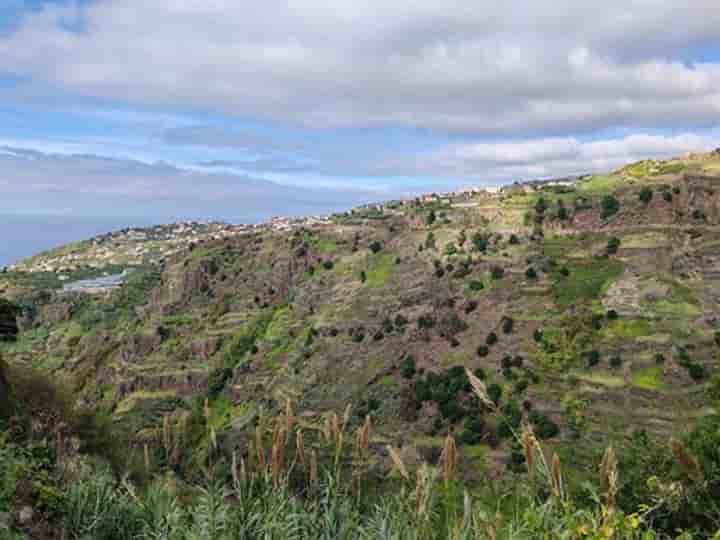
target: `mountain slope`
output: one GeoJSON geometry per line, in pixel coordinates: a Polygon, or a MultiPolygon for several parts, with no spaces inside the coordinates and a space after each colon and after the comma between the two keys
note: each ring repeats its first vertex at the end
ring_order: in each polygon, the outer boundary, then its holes
{"type": "Polygon", "coordinates": [[[81,400],[111,413],[118,424],[137,432],[135,445],[155,445],[162,438],[163,418],[189,412],[205,400],[218,415],[217,432],[222,439],[240,436],[258,417],[283,408],[289,399],[310,427],[321,429],[326,413],[352,405],[352,423],[372,412],[378,432],[377,439],[399,445],[407,455],[437,460],[444,435],[451,428],[460,438],[464,473],[471,479],[487,472],[500,473],[513,463],[509,432],[524,417],[577,470],[610,440],[621,442],[636,429],[663,438],[710,412],[706,385],[717,369],[720,280],[720,156],[713,154],[666,162],[642,162],[604,176],[591,176],[572,184],[511,185],[499,194],[469,193],[358,209],[321,224],[292,227],[287,231],[261,228],[216,239],[198,238],[168,256],[141,261],[122,287],[99,295],[61,292],[58,280],[41,281],[42,274],[17,271],[0,276],[1,287],[23,307],[20,340],[4,346],[3,356],[14,364],[28,363],[70,380],[81,400]],[[505,415],[495,415],[473,397],[463,371],[466,366],[482,377],[505,415]],[[579,436],[593,444],[576,445],[579,436]]]}

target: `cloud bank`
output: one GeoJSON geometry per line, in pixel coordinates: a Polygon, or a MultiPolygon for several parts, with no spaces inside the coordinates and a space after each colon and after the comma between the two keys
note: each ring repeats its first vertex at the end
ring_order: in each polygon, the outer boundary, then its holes
{"type": "Polygon", "coordinates": [[[716,125],[720,112],[720,66],[715,59],[687,62],[696,50],[714,50],[720,40],[720,3],[714,1],[610,0],[601,3],[572,0],[523,0],[509,5],[488,0],[431,1],[373,0],[233,2],[218,0],[114,0],[61,6],[52,4],[28,13],[16,28],[0,40],[0,71],[41,81],[81,94],[147,104],[175,104],[267,118],[316,127],[392,125],[495,136],[530,132],[552,134],[601,130],[612,127],[707,127],[716,125]]]}

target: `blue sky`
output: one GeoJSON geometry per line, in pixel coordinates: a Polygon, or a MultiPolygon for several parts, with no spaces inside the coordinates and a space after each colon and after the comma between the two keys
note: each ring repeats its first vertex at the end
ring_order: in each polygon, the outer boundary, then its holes
{"type": "Polygon", "coordinates": [[[642,157],[666,157],[720,146],[720,10],[715,1],[611,0],[603,3],[539,0],[522,2],[511,12],[491,1],[455,0],[449,4],[422,0],[339,0],[332,4],[315,0],[249,2],[224,0],[5,0],[0,7],[0,148],[0,213],[49,213],[95,216],[222,217],[235,220],[258,219],[274,213],[322,212],[372,200],[472,185],[494,185],[515,180],[609,169],[642,157]]]}

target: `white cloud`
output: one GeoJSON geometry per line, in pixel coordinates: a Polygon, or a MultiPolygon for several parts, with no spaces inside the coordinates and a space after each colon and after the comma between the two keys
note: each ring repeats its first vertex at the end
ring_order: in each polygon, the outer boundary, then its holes
{"type": "Polygon", "coordinates": [[[618,139],[584,142],[574,138],[548,138],[514,142],[467,144],[453,145],[438,151],[417,156],[412,162],[401,159],[396,162],[383,164],[386,170],[412,170],[413,174],[455,176],[465,178],[474,178],[491,184],[501,182],[612,170],[632,162],[649,158],[661,159],[680,156],[688,152],[707,151],[719,146],[720,139],[690,134],[671,136],[637,134],[618,139]]]}
{"type": "Polygon", "coordinates": [[[29,15],[15,33],[0,41],[0,69],[84,94],[137,102],[216,108],[227,112],[323,126],[399,125],[497,135],[524,132],[562,133],[622,126],[669,127],[714,126],[720,116],[720,67],[715,63],[685,64],[674,58],[685,49],[720,41],[720,4],[716,0],[636,1],[528,0],[509,5],[488,0],[373,0],[303,1],[157,0],[118,0],[65,7],[51,5],[29,15]]]}

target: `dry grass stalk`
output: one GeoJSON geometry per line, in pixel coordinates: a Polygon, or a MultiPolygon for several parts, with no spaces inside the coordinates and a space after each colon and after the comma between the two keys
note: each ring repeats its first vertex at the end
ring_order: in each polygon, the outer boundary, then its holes
{"type": "Polygon", "coordinates": [[[332,439],[332,421],[330,416],[326,416],[323,428],[323,437],[326,443],[330,443],[332,439]]]}
{"type": "Polygon", "coordinates": [[[165,415],[163,419],[163,444],[168,461],[170,461],[172,450],[171,430],[170,423],[170,415],[165,415]]]}
{"type": "Polygon", "coordinates": [[[302,430],[298,430],[296,437],[296,459],[301,465],[305,465],[306,459],[305,455],[304,438],[304,434],[302,430]]]}
{"type": "Polygon", "coordinates": [[[331,442],[334,441],[336,445],[341,433],[342,433],[340,422],[338,415],[334,411],[330,417],[331,442]]]}
{"type": "Polygon", "coordinates": [[[553,493],[559,500],[564,500],[565,497],[561,463],[559,457],[555,452],[552,459],[551,478],[551,485],[553,493]]]}
{"type": "Polygon", "coordinates": [[[232,453],[231,474],[232,472],[233,485],[236,490],[239,488],[240,484],[238,472],[237,453],[234,449],[232,453]]]}
{"type": "Polygon", "coordinates": [[[355,449],[358,456],[363,456],[368,454],[371,429],[371,416],[367,414],[364,424],[357,430],[355,438],[355,449]]]}
{"type": "Polygon", "coordinates": [[[310,485],[315,486],[318,482],[318,462],[317,453],[314,448],[311,453],[310,467],[309,476],[310,485]]]}
{"type": "Polygon", "coordinates": [[[485,405],[491,410],[495,410],[497,406],[490,398],[485,385],[481,380],[477,377],[466,367],[466,374],[473,389],[476,395],[484,405],[485,405]]]}
{"type": "Polygon", "coordinates": [[[206,422],[209,422],[210,418],[210,413],[209,400],[207,397],[204,402],[204,406],[203,411],[206,422]]]}
{"type": "Polygon", "coordinates": [[[405,480],[409,480],[410,478],[409,474],[405,465],[397,451],[391,446],[387,445],[386,447],[393,462],[396,468],[401,475],[405,480]]]}
{"type": "Polygon", "coordinates": [[[531,477],[534,475],[535,467],[535,454],[537,443],[537,441],[530,426],[526,426],[523,432],[521,440],[524,452],[528,473],[531,477]]]}
{"type": "Polygon", "coordinates": [[[351,407],[352,407],[350,403],[349,402],[344,411],[342,424],[340,430],[341,432],[345,432],[346,429],[348,424],[351,417],[351,407]]]}
{"type": "Polygon", "coordinates": [[[151,465],[149,447],[147,443],[145,443],[144,446],[144,456],[145,468],[147,473],[150,473],[151,465]]]}
{"type": "Polygon", "coordinates": [[[610,511],[614,510],[618,488],[618,464],[616,454],[611,444],[606,450],[603,456],[600,467],[601,487],[606,494],[607,504],[610,511]]]}
{"type": "Polygon", "coordinates": [[[285,428],[287,435],[291,434],[293,429],[295,418],[294,412],[292,407],[292,403],[290,399],[287,399],[286,403],[285,418],[286,423],[285,428]]]}
{"type": "Polygon", "coordinates": [[[427,517],[432,490],[433,478],[431,470],[427,463],[423,463],[421,467],[418,469],[416,481],[415,497],[417,505],[416,510],[417,515],[420,519],[427,517]]]}
{"type": "Polygon", "coordinates": [[[265,472],[267,468],[267,461],[264,448],[263,439],[262,428],[257,425],[255,435],[255,447],[258,465],[258,468],[263,472],[265,472]]]}
{"type": "Polygon", "coordinates": [[[459,457],[456,441],[450,432],[449,432],[446,438],[441,456],[440,457],[440,461],[443,465],[443,477],[446,483],[454,479],[457,473],[459,457]]]}
{"type": "Polygon", "coordinates": [[[279,485],[281,477],[284,471],[285,453],[285,425],[279,417],[273,432],[273,437],[271,453],[272,459],[271,466],[271,470],[274,486],[276,489],[279,485]]]}
{"type": "Polygon", "coordinates": [[[690,478],[698,478],[700,475],[700,467],[696,458],[688,451],[683,442],[675,438],[671,438],[670,443],[672,453],[675,460],[686,475],[690,478]]]}

